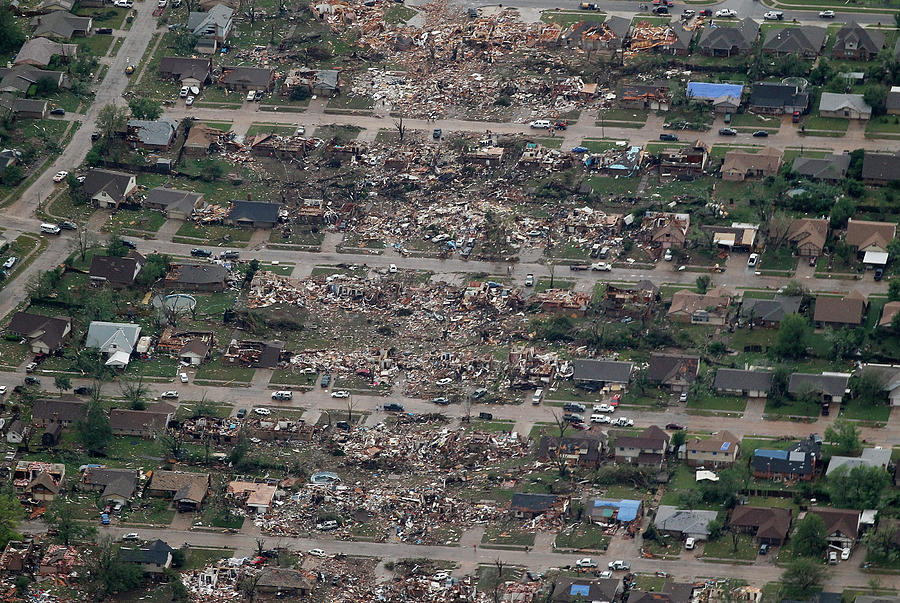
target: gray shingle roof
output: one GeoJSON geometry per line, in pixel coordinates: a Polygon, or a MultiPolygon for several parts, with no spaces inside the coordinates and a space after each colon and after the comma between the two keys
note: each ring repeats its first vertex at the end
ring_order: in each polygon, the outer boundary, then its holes
{"type": "Polygon", "coordinates": [[[708,524],[716,519],[718,514],[716,511],[696,510],[684,510],[668,505],[660,505],[653,525],[662,530],[679,532],[688,536],[705,537],[709,536],[708,524]]]}
{"type": "Polygon", "coordinates": [[[720,368],[715,375],[714,388],[720,389],[763,391],[768,392],[771,387],[772,381],[772,373],[768,371],[755,371],[720,368]]]}
{"type": "Polygon", "coordinates": [[[603,360],[580,359],[573,361],[574,374],[573,378],[576,380],[591,381],[598,381],[620,383],[629,383],[634,364],[630,362],[603,360]]]}

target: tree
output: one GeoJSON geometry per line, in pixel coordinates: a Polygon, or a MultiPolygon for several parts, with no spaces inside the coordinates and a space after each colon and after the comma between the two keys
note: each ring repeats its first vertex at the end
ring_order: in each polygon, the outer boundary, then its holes
{"type": "Polygon", "coordinates": [[[158,438],[163,450],[169,455],[168,458],[177,460],[181,457],[184,450],[184,436],[180,430],[170,430],[166,429],[158,438]]]}
{"type": "Polygon", "coordinates": [[[565,432],[569,426],[569,422],[562,416],[560,416],[558,412],[552,409],[551,414],[559,432],[559,438],[561,439],[565,436],[565,432]]]}
{"type": "Polygon", "coordinates": [[[805,354],[809,332],[809,326],[806,319],[802,316],[798,314],[792,314],[784,317],[780,325],[775,346],[772,348],[775,355],[781,358],[790,358],[795,359],[803,357],[805,354]]]}
{"type": "Polygon", "coordinates": [[[403,118],[400,116],[399,120],[394,122],[395,127],[397,128],[398,134],[398,139],[402,144],[406,129],[403,122],[403,118]]]}
{"type": "Polygon", "coordinates": [[[872,107],[872,116],[884,115],[886,108],[886,103],[889,91],[888,87],[882,84],[873,83],[868,85],[864,88],[863,95],[864,101],[872,107]]]}
{"type": "Polygon", "coordinates": [[[841,508],[871,509],[878,508],[882,493],[889,482],[889,475],[884,469],[878,466],[855,466],[848,470],[846,466],[841,466],[831,472],[828,478],[828,488],[831,502],[841,508]]]}
{"type": "Polygon", "coordinates": [[[39,97],[45,97],[55,93],[59,90],[59,86],[56,80],[48,76],[46,76],[38,79],[35,83],[35,95],[39,97]]]}
{"type": "Polygon", "coordinates": [[[682,431],[677,431],[672,435],[671,442],[672,448],[676,455],[680,447],[685,443],[686,439],[686,434],[682,431]]]}
{"type": "Polygon", "coordinates": [[[16,186],[25,176],[25,172],[19,165],[10,165],[4,169],[0,178],[0,182],[7,186],[16,186]]]}
{"type": "Polygon", "coordinates": [[[118,107],[112,104],[108,104],[100,109],[96,122],[98,130],[104,138],[103,145],[105,150],[108,150],[111,142],[118,132],[124,128],[127,121],[127,109],[123,107],[118,107]]]}
{"type": "Polygon", "coordinates": [[[55,531],[52,538],[59,544],[69,546],[75,541],[83,541],[93,538],[96,533],[95,526],[76,520],[66,502],[58,496],[51,504],[43,518],[46,524],[55,531]]]}
{"type": "Polygon", "coordinates": [[[860,430],[851,422],[841,419],[837,419],[833,425],[826,428],[824,434],[824,439],[834,445],[834,454],[843,455],[850,455],[857,454],[861,451],[862,445],[860,437],[860,430]]]}
{"type": "Polygon", "coordinates": [[[242,594],[250,603],[254,602],[259,581],[262,575],[260,572],[254,575],[247,575],[240,581],[239,588],[242,594]]]}
{"type": "Polygon", "coordinates": [[[153,284],[161,278],[165,276],[168,266],[171,261],[171,257],[165,254],[151,254],[145,257],[146,261],[137,278],[138,285],[149,286],[153,284]]]}
{"type": "Polygon", "coordinates": [[[705,294],[709,288],[711,282],[711,278],[707,275],[699,275],[696,280],[696,286],[700,294],[705,294]]]}
{"type": "Polygon", "coordinates": [[[4,2],[0,7],[0,54],[6,54],[19,49],[25,41],[25,35],[20,28],[19,23],[10,7],[8,2],[4,2]]]}
{"type": "Polygon", "coordinates": [[[492,596],[494,603],[500,603],[502,596],[501,588],[504,584],[503,577],[503,573],[505,566],[505,562],[498,556],[493,563],[497,573],[497,577],[492,592],[492,596]]]}
{"type": "Polygon", "coordinates": [[[853,217],[856,213],[857,206],[855,201],[847,197],[841,197],[832,207],[830,215],[830,224],[831,228],[836,229],[844,228],[847,224],[848,220],[853,217]]]}
{"type": "Polygon", "coordinates": [[[889,284],[888,291],[889,301],[900,301],[900,279],[892,279],[889,284]]]}
{"type": "Polygon", "coordinates": [[[135,564],[125,562],[120,555],[120,549],[109,536],[103,536],[95,546],[89,547],[85,550],[85,569],[84,574],[88,577],[90,589],[93,593],[97,601],[104,600],[110,595],[135,589],[143,582],[143,569],[135,564]]]}
{"type": "Polygon", "coordinates": [[[239,465],[249,451],[250,443],[243,431],[242,431],[228,455],[228,461],[235,467],[239,465]]]}
{"type": "Polygon", "coordinates": [[[722,519],[717,517],[717,518],[711,521],[707,525],[707,529],[709,532],[709,540],[717,540],[722,534],[724,527],[724,523],[722,519]]]}
{"type": "Polygon", "coordinates": [[[172,46],[178,56],[186,56],[191,54],[200,38],[186,29],[180,27],[176,32],[172,42],[172,46]]]}
{"type": "Polygon", "coordinates": [[[825,339],[829,344],[831,355],[834,360],[840,360],[852,356],[862,344],[865,337],[865,332],[861,329],[854,328],[836,329],[828,327],[825,332],[825,339]]]}
{"type": "Polygon", "coordinates": [[[260,263],[258,259],[254,258],[249,262],[247,270],[244,276],[243,284],[243,288],[247,288],[251,285],[252,281],[259,269],[260,263]]]}
{"type": "Polygon", "coordinates": [[[827,547],[826,530],[823,519],[819,516],[809,512],[797,525],[797,530],[793,540],[792,548],[795,554],[802,557],[811,557],[816,558],[820,557],[827,547]]]}
{"type": "Polygon", "coordinates": [[[775,212],[765,221],[767,233],[767,242],[768,246],[774,249],[778,249],[787,242],[788,236],[794,219],[785,212],[775,212]]]}
{"type": "Polygon", "coordinates": [[[5,547],[9,541],[21,538],[21,535],[17,531],[20,524],[25,517],[25,509],[12,492],[5,491],[0,494],[0,546],[5,547]]]}
{"type": "Polygon", "coordinates": [[[817,591],[825,576],[825,567],[815,559],[798,559],[790,563],[782,575],[782,590],[780,599],[806,600],[817,591]]]}
{"type": "Polygon", "coordinates": [[[870,406],[886,405],[888,402],[888,398],[885,379],[882,375],[873,371],[865,371],[859,375],[851,378],[849,385],[855,402],[861,405],[870,406]]]}
{"type": "Polygon", "coordinates": [[[132,115],[135,119],[155,121],[162,115],[163,111],[162,106],[157,102],[150,98],[144,97],[134,97],[129,101],[128,105],[132,115]]]}
{"type": "Polygon", "coordinates": [[[201,163],[200,170],[200,176],[204,181],[213,182],[222,176],[224,172],[224,168],[218,162],[210,160],[201,163]]]}
{"type": "Polygon", "coordinates": [[[99,402],[93,400],[87,403],[85,417],[77,423],[76,428],[81,443],[91,455],[103,455],[113,435],[106,411],[99,402]]]}
{"type": "Polygon", "coordinates": [[[145,398],[149,395],[149,388],[144,382],[144,377],[142,373],[135,378],[123,377],[120,382],[120,389],[123,396],[130,406],[131,410],[144,410],[146,406],[145,398]]]}
{"type": "Polygon", "coordinates": [[[61,392],[71,389],[71,379],[67,376],[62,375],[58,375],[54,377],[54,386],[61,392]]]}

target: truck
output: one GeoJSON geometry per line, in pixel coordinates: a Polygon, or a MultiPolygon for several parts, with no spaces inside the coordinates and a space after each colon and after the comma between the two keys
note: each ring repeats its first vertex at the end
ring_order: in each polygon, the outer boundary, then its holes
{"type": "Polygon", "coordinates": [[[580,5],[581,10],[597,10],[597,5],[593,3],[588,3],[582,2],[580,5]]]}
{"type": "Polygon", "coordinates": [[[612,271],[612,265],[607,262],[599,262],[591,265],[591,271],[612,271]]]}

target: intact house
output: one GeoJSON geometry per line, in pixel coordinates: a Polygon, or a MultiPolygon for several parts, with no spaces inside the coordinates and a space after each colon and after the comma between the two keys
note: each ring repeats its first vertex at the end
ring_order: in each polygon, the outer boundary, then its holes
{"type": "Polygon", "coordinates": [[[206,473],[198,473],[174,471],[155,470],[148,486],[150,496],[165,498],[173,500],[179,512],[192,512],[198,510],[202,505],[207,495],[210,485],[210,475],[206,473]]]}
{"type": "Polygon", "coordinates": [[[173,119],[163,118],[156,120],[142,120],[134,119],[126,121],[126,140],[135,148],[145,149],[155,151],[164,151],[169,149],[176,136],[178,122],[173,119]]]}
{"type": "Polygon", "coordinates": [[[152,408],[145,410],[117,409],[111,409],[109,413],[109,423],[114,435],[136,436],[147,439],[153,438],[164,432],[175,411],[173,406],[163,403],[162,408],[152,408]]]}
{"type": "Polygon", "coordinates": [[[217,4],[205,12],[190,11],[186,27],[194,35],[201,39],[211,39],[221,44],[230,34],[233,24],[233,9],[223,4],[217,4]]]}
{"type": "Polygon", "coordinates": [[[171,263],[165,278],[165,288],[169,290],[205,292],[222,292],[226,287],[226,279],[229,271],[223,266],[216,264],[171,263]]]}
{"type": "Polygon", "coordinates": [[[707,27],[703,30],[697,46],[701,53],[708,56],[726,57],[749,54],[759,35],[760,27],[758,23],[748,18],[746,18],[733,24],[728,24],[723,21],[707,27]]]}
{"type": "Polygon", "coordinates": [[[788,393],[795,397],[813,393],[817,395],[821,402],[826,406],[831,403],[840,403],[843,397],[848,394],[849,373],[824,373],[820,374],[798,373],[791,373],[788,385],[788,393]]]}
{"type": "Polygon", "coordinates": [[[819,113],[822,117],[842,118],[860,120],[869,120],[872,115],[872,108],[864,99],[862,94],[849,94],[822,92],[820,100],[819,113]]]}
{"type": "Polygon", "coordinates": [[[99,492],[101,502],[114,505],[119,504],[124,506],[134,499],[139,484],[140,474],[137,470],[100,467],[90,467],[85,470],[78,487],[81,490],[95,492],[99,492]]]}
{"type": "Polygon", "coordinates": [[[687,97],[691,100],[704,101],[711,105],[716,113],[733,113],[737,111],[740,106],[743,93],[743,86],[739,84],[729,84],[702,82],[696,82],[690,81],[687,87],[687,97]]]}
{"type": "Polygon", "coordinates": [[[794,161],[791,170],[794,174],[812,179],[835,183],[841,182],[845,179],[850,162],[850,154],[831,154],[823,158],[809,157],[798,156],[794,161]]]}
{"type": "Polygon", "coordinates": [[[312,592],[314,585],[300,571],[284,568],[268,567],[263,569],[256,583],[257,589],[262,594],[274,594],[279,597],[306,597],[312,592]]]}
{"type": "Polygon", "coordinates": [[[107,285],[116,289],[123,289],[132,287],[145,262],[143,257],[132,251],[125,257],[93,255],[89,272],[91,284],[96,287],[107,285]]]}
{"type": "Polygon", "coordinates": [[[174,80],[185,86],[203,87],[211,83],[212,65],[212,60],[207,58],[162,57],[158,67],[158,71],[161,78],[174,80]]]}
{"type": "Polygon", "coordinates": [[[580,578],[560,578],[554,585],[550,599],[550,603],[578,603],[582,602],[599,603],[611,603],[620,600],[623,590],[622,580],[615,578],[596,578],[592,579],[580,578]]]}
{"type": "Polygon", "coordinates": [[[828,544],[842,549],[854,547],[860,534],[862,513],[858,510],[826,508],[822,507],[811,507],[809,512],[820,517],[825,525],[825,537],[828,544]]]}
{"type": "Polygon", "coordinates": [[[97,207],[109,209],[116,209],[132,195],[136,189],[136,180],[134,175],[115,171],[95,168],[88,171],[82,184],[83,192],[97,207]]]}
{"type": "Polygon", "coordinates": [[[620,436],[614,440],[615,459],[617,463],[626,463],[646,466],[661,467],[669,447],[670,436],[657,426],[650,426],[636,436],[620,436]]]}
{"type": "Polygon", "coordinates": [[[856,291],[852,291],[842,298],[819,295],[815,299],[814,321],[817,328],[828,326],[835,327],[854,327],[862,324],[865,314],[867,302],[864,296],[856,291]]]}
{"type": "Polygon", "coordinates": [[[198,366],[209,357],[211,349],[209,343],[200,338],[193,338],[184,344],[178,353],[178,357],[179,361],[190,366],[198,366]]]}
{"type": "Polygon", "coordinates": [[[821,452],[821,438],[815,435],[810,435],[805,439],[794,444],[786,450],[762,449],[755,449],[751,462],[751,466],[754,477],[760,479],[793,480],[808,481],[813,479],[821,452]]]}
{"type": "Polygon", "coordinates": [[[863,159],[862,176],[863,180],[866,184],[877,185],[885,185],[900,179],[900,153],[891,154],[885,153],[875,153],[865,152],[863,159]]]}
{"type": "Polygon", "coordinates": [[[131,323],[118,323],[98,321],[92,321],[89,326],[85,343],[85,347],[99,349],[101,353],[106,359],[106,365],[118,368],[123,368],[129,364],[131,355],[137,344],[141,330],[140,325],[131,323]]]}
{"type": "Polygon", "coordinates": [[[697,379],[699,372],[699,366],[700,360],[699,356],[676,354],[652,353],[649,364],[647,376],[650,382],[675,392],[687,391],[697,379]]]}
{"type": "Polygon", "coordinates": [[[228,90],[239,92],[246,92],[252,90],[262,90],[267,92],[271,91],[275,81],[275,73],[273,69],[267,68],[252,67],[226,66],[218,82],[228,90]]]}
{"type": "Polygon", "coordinates": [[[838,59],[865,61],[875,59],[885,46],[885,35],[878,30],[863,28],[855,22],[851,21],[844,24],[837,32],[835,36],[835,43],[833,49],[833,56],[838,59]]]}
{"type": "Polygon", "coordinates": [[[827,239],[829,228],[829,221],[826,219],[800,218],[792,222],[787,236],[789,241],[794,245],[799,256],[805,257],[822,255],[823,250],[827,239]]]}
{"type": "Polygon", "coordinates": [[[538,447],[538,458],[544,461],[556,462],[558,460],[565,459],[565,465],[596,468],[599,464],[606,442],[605,436],[599,437],[588,432],[582,435],[558,437],[554,436],[541,436],[538,447]]]}
{"type": "Polygon", "coordinates": [[[39,81],[44,80],[50,81],[59,87],[63,86],[65,79],[65,74],[61,71],[55,71],[43,70],[30,65],[20,65],[9,68],[0,68],[0,92],[17,93],[26,94],[32,86],[39,81]]]}
{"type": "Polygon", "coordinates": [[[51,317],[19,311],[14,314],[7,328],[8,333],[19,336],[27,340],[32,353],[46,355],[54,353],[62,349],[64,341],[71,331],[71,317],[51,317]]]}
{"type": "Polygon", "coordinates": [[[883,306],[882,315],[877,326],[880,328],[892,328],[894,318],[900,311],[900,301],[893,302],[888,302],[883,306]]]}
{"type": "Polygon", "coordinates": [[[723,288],[713,288],[702,295],[686,289],[674,292],[671,305],[667,313],[667,317],[677,322],[696,324],[723,325],[727,322],[732,294],[723,288]]]}
{"type": "Polygon", "coordinates": [[[272,505],[274,500],[277,486],[264,483],[237,481],[232,481],[227,486],[227,494],[237,500],[246,511],[260,515],[267,513],[272,505]]]}
{"type": "Polygon", "coordinates": [[[897,227],[896,223],[859,220],[851,218],[848,222],[845,241],[848,246],[855,249],[858,257],[866,264],[872,263],[872,258],[878,254],[885,254],[886,263],[887,246],[896,238],[897,227]]]}
{"type": "Polygon", "coordinates": [[[733,510],[728,525],[732,530],[752,534],[760,544],[766,544],[774,546],[779,546],[783,545],[789,533],[792,521],[792,510],[783,508],[745,505],[738,505],[733,510]]]}
{"type": "Polygon", "coordinates": [[[773,373],[769,371],[719,368],[716,373],[713,388],[720,394],[757,398],[766,398],[772,386],[773,373]]]}
{"type": "Polygon", "coordinates": [[[688,465],[694,467],[701,466],[714,468],[734,465],[740,452],[740,439],[727,431],[721,431],[706,439],[694,438],[685,442],[684,446],[685,452],[684,457],[688,465]]]}
{"type": "Polygon", "coordinates": [[[630,381],[634,366],[632,362],[615,361],[611,360],[576,359],[572,361],[573,369],[573,379],[577,387],[592,390],[617,391],[626,389],[630,381]]]}
{"type": "Polygon", "coordinates": [[[644,506],[642,501],[631,499],[614,500],[596,499],[591,498],[584,503],[584,511],[591,522],[603,525],[640,523],[644,515],[644,506]]]}
{"type": "Polygon", "coordinates": [[[45,428],[52,424],[58,424],[64,427],[71,427],[78,422],[84,419],[86,415],[86,403],[72,395],[66,398],[42,398],[35,400],[32,409],[32,422],[36,427],[45,428]]]}
{"type": "Polygon", "coordinates": [[[827,37],[826,28],[811,26],[800,26],[798,27],[788,27],[770,30],[762,47],[764,53],[779,57],[791,55],[813,60],[817,57],[824,47],[827,37]]]}
{"type": "Polygon", "coordinates": [[[825,473],[826,476],[843,466],[848,471],[856,467],[878,467],[887,471],[889,467],[891,459],[891,448],[874,447],[876,448],[864,448],[860,457],[832,456],[825,473]]]}
{"type": "Polygon", "coordinates": [[[663,533],[682,540],[690,537],[699,540],[706,540],[709,536],[709,524],[716,520],[718,515],[718,511],[694,510],[678,509],[677,507],[668,505],[660,505],[654,520],[654,526],[663,533]]]}
{"type": "Polygon", "coordinates": [[[797,296],[787,296],[776,294],[774,298],[770,300],[751,298],[745,298],[742,302],[740,316],[743,322],[753,326],[772,328],[777,328],[786,315],[799,313],[803,297],[797,296]]]}
{"type": "MultiPolygon", "coordinates": [[[[891,406],[900,406],[900,365],[879,364],[873,363],[866,363],[859,368],[856,375],[865,374],[873,374],[879,383],[881,383],[884,391],[887,392],[887,398],[891,406]]],[[[900,302],[888,302],[885,306],[885,312],[887,312],[887,307],[893,305],[891,309],[893,313],[900,311],[900,302]]],[[[890,319],[886,324],[890,325],[890,319]]]]}
{"type": "Polygon", "coordinates": [[[770,147],[767,147],[756,153],[738,150],[733,150],[726,152],[724,161],[721,169],[722,179],[726,181],[743,181],[748,178],[759,177],[764,177],[776,174],[781,166],[783,154],[781,150],[770,147]]]}
{"type": "Polygon", "coordinates": [[[158,539],[145,547],[139,548],[126,548],[124,547],[119,550],[119,557],[123,562],[140,567],[146,573],[155,574],[159,574],[163,573],[171,567],[174,549],[162,540],[158,539]]]}
{"type": "Polygon", "coordinates": [[[50,109],[48,100],[36,99],[14,98],[11,103],[11,110],[15,119],[44,119],[48,118],[50,109]]]}
{"type": "Polygon", "coordinates": [[[569,507],[569,497],[560,495],[528,493],[514,493],[509,508],[511,514],[518,518],[532,519],[538,516],[549,513],[556,514],[562,514],[566,513],[569,507]]]}
{"type": "Polygon", "coordinates": [[[886,102],[886,113],[889,115],[896,115],[900,114],[900,86],[892,86],[888,94],[886,102]]]}
{"type": "Polygon", "coordinates": [[[68,39],[75,37],[86,37],[91,33],[92,21],[91,17],[81,17],[65,11],[56,11],[49,14],[36,16],[31,20],[30,25],[34,28],[33,37],[47,36],[68,39]]]}
{"type": "MultiPolygon", "coordinates": [[[[144,208],[160,211],[164,213],[168,219],[175,219],[186,220],[190,218],[194,210],[201,204],[203,194],[181,190],[158,187],[149,191],[144,199],[142,204],[144,208]]],[[[202,126],[196,125],[192,127],[191,132],[202,126]]]]}
{"type": "Polygon", "coordinates": [[[272,228],[277,224],[280,204],[265,202],[236,200],[232,202],[231,207],[223,223],[235,226],[257,228],[272,228]]]}
{"type": "Polygon", "coordinates": [[[53,61],[54,57],[59,57],[66,62],[77,57],[77,45],[61,43],[42,37],[38,37],[26,41],[16,55],[13,64],[16,65],[30,65],[40,67],[46,67],[53,61]]]}
{"type": "Polygon", "coordinates": [[[809,93],[801,90],[795,85],[756,82],[753,86],[749,103],[750,108],[754,111],[760,113],[779,115],[803,114],[807,111],[810,99],[809,93]]]}

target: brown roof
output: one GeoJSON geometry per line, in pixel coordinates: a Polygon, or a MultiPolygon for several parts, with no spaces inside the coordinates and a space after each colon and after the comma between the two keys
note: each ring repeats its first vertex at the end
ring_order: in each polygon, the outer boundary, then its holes
{"type": "Polygon", "coordinates": [[[223,135],[222,131],[208,126],[204,124],[194,124],[191,128],[186,140],[184,146],[188,148],[201,148],[206,149],[212,144],[218,141],[223,135]]]}
{"type": "Polygon", "coordinates": [[[826,508],[820,507],[811,507],[810,512],[821,517],[825,525],[826,536],[839,532],[844,535],[855,539],[858,535],[859,531],[859,521],[861,512],[858,510],[826,508]]]}
{"type": "Polygon", "coordinates": [[[70,324],[70,319],[66,317],[50,317],[22,312],[16,312],[9,324],[8,330],[27,337],[33,336],[37,340],[41,341],[52,349],[59,347],[70,324]]]}
{"type": "Polygon", "coordinates": [[[182,348],[179,353],[179,355],[183,355],[187,353],[193,353],[201,357],[205,357],[209,351],[209,345],[199,338],[194,338],[187,342],[182,348]]]}
{"type": "Polygon", "coordinates": [[[666,432],[655,425],[651,425],[637,436],[633,437],[628,436],[616,438],[614,444],[616,448],[643,448],[655,450],[664,450],[667,448],[670,438],[666,432]]]}
{"type": "Polygon", "coordinates": [[[900,301],[894,301],[884,304],[883,311],[879,324],[880,327],[890,327],[894,317],[900,310],[900,301]]]}
{"type": "Polygon", "coordinates": [[[37,486],[42,486],[55,495],[59,492],[60,488],[59,484],[46,472],[40,472],[26,487],[26,492],[33,491],[37,486]]]}
{"type": "Polygon", "coordinates": [[[123,409],[111,409],[109,416],[109,420],[110,426],[114,432],[119,431],[138,431],[150,434],[164,430],[167,422],[167,415],[165,414],[147,411],[123,409]]]}
{"type": "Polygon", "coordinates": [[[863,249],[872,245],[875,245],[882,249],[886,248],[888,243],[896,236],[896,224],[884,222],[857,220],[851,218],[848,222],[846,237],[846,245],[863,249]]]}
{"type": "Polygon", "coordinates": [[[757,153],[753,153],[745,151],[735,150],[728,151],[725,155],[722,172],[737,171],[741,173],[746,173],[751,170],[755,171],[760,170],[767,172],[776,172],[781,164],[782,158],[782,154],[781,150],[773,148],[766,148],[757,153]]]}
{"type": "Polygon", "coordinates": [[[137,258],[131,257],[99,256],[93,256],[90,268],[90,276],[103,278],[112,283],[124,285],[130,285],[134,283],[136,273],[139,269],[137,258]]]}
{"type": "Polygon", "coordinates": [[[285,568],[276,568],[271,567],[264,569],[260,576],[256,586],[272,588],[307,589],[312,589],[312,584],[299,571],[285,568]]]}
{"type": "Polygon", "coordinates": [[[857,325],[861,325],[865,307],[865,301],[857,296],[851,294],[842,298],[819,296],[816,299],[815,304],[814,321],[819,322],[836,323],[840,324],[857,325]]]}
{"type": "Polygon", "coordinates": [[[687,448],[691,450],[695,450],[713,452],[723,451],[723,445],[728,443],[730,450],[727,451],[733,452],[741,440],[726,430],[705,439],[696,439],[692,440],[687,444],[687,448]]]}
{"type": "Polygon", "coordinates": [[[788,236],[789,240],[796,245],[809,244],[820,249],[824,246],[827,238],[829,223],[827,219],[800,218],[796,220],[791,224],[788,236]]]}
{"type": "Polygon", "coordinates": [[[154,472],[149,486],[151,490],[159,491],[172,492],[176,500],[187,500],[201,502],[205,496],[208,488],[210,477],[208,473],[198,473],[158,470],[154,472]]]}
{"type": "Polygon", "coordinates": [[[688,314],[692,314],[699,310],[704,310],[708,308],[718,309],[727,308],[731,301],[731,296],[729,292],[723,288],[716,288],[708,291],[704,294],[696,293],[687,289],[678,291],[673,294],[672,303],[667,314],[683,313],[688,314]]]}
{"type": "Polygon", "coordinates": [[[679,354],[672,354],[652,353],[647,375],[650,382],[659,382],[664,384],[680,382],[680,381],[691,382],[695,381],[699,372],[699,356],[679,354]]]}
{"type": "Polygon", "coordinates": [[[86,413],[86,405],[83,400],[69,398],[71,399],[39,399],[34,402],[32,410],[32,420],[41,420],[78,421],[85,417],[86,413]]]}
{"type": "Polygon", "coordinates": [[[782,540],[786,538],[791,525],[792,513],[790,509],[740,505],[733,510],[729,526],[748,528],[753,527],[757,528],[757,537],[782,540]]]}

